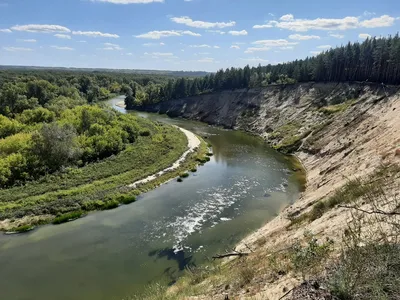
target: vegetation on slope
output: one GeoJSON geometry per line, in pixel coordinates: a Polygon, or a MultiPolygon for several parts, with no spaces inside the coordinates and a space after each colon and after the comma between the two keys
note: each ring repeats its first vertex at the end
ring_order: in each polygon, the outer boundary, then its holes
{"type": "Polygon", "coordinates": [[[160,299],[171,300],[197,296],[201,299],[235,299],[243,296],[269,299],[270,295],[262,294],[266,285],[286,282],[289,277],[301,284],[290,290],[284,288],[280,293],[284,299],[330,299],[349,300],[368,299],[372,300],[385,299],[398,299],[400,292],[400,250],[399,246],[400,230],[400,199],[397,193],[399,186],[399,167],[395,165],[383,167],[366,178],[358,180],[358,186],[351,183],[338,190],[332,198],[343,197],[346,208],[351,211],[351,217],[340,244],[336,244],[331,240],[319,240],[313,232],[306,231],[302,237],[278,249],[263,248],[267,241],[262,235],[256,243],[257,247],[247,245],[247,252],[235,259],[222,263],[214,261],[207,265],[187,269],[186,274],[171,288],[158,283],[150,286],[144,294],[133,298],[151,300],[160,299]]]}

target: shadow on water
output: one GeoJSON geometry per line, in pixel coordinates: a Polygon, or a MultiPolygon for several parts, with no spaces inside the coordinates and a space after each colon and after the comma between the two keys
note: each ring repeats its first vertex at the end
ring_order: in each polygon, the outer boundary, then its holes
{"type": "MultiPolygon", "coordinates": [[[[165,258],[168,260],[176,261],[179,271],[184,271],[186,267],[194,267],[196,266],[193,260],[193,255],[187,256],[186,255],[185,251],[177,251],[172,248],[165,248],[163,249],[153,250],[148,253],[148,256],[152,257],[156,257],[156,259],[165,258]]],[[[179,275],[176,269],[169,267],[164,270],[164,274],[169,278],[169,284],[171,285],[175,283],[177,278],[179,275]]]]}

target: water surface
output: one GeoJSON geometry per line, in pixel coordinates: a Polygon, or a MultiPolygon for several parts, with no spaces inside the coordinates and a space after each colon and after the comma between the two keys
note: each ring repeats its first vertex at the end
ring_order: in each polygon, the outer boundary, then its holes
{"type": "MultiPolygon", "coordinates": [[[[270,148],[259,138],[240,132],[211,127],[206,124],[151,114],[137,113],[142,116],[183,127],[203,137],[212,145],[214,155],[208,163],[180,184],[174,180],[152,191],[140,196],[137,202],[109,211],[95,212],[80,220],[56,226],[47,225],[27,234],[12,236],[0,235],[0,285],[1,299],[29,300],[80,299],[85,300],[122,299],[141,291],[146,284],[156,280],[174,281],[187,264],[200,264],[215,253],[229,249],[247,234],[258,228],[280,212],[282,208],[295,200],[299,192],[299,186],[285,157],[270,148]]],[[[109,102],[114,104],[122,99],[117,98],[109,102]]]]}

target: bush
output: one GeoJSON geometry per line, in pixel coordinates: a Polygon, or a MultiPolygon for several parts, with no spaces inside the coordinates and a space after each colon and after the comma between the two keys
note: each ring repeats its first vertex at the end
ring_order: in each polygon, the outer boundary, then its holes
{"type": "Polygon", "coordinates": [[[51,123],[55,118],[55,113],[54,113],[47,109],[42,107],[38,107],[40,108],[24,110],[21,114],[17,116],[17,120],[21,122],[22,123],[30,125],[37,123],[51,123]]]}
{"type": "Polygon", "coordinates": [[[102,209],[105,210],[109,210],[117,208],[119,206],[119,202],[116,200],[108,200],[110,201],[106,201],[102,209]]]}
{"type": "Polygon", "coordinates": [[[71,212],[57,216],[53,221],[53,224],[60,224],[75,220],[83,216],[83,212],[81,211],[75,211],[71,212]]]}
{"type": "Polygon", "coordinates": [[[180,176],[177,180],[177,182],[183,182],[183,180],[180,176]]]}
{"type": "Polygon", "coordinates": [[[23,225],[18,227],[17,227],[10,230],[10,232],[22,233],[31,231],[32,230],[36,227],[32,225],[23,225]]]}
{"type": "Polygon", "coordinates": [[[197,172],[197,168],[192,168],[191,171],[192,172],[194,173],[197,172]]]}
{"type": "Polygon", "coordinates": [[[147,137],[151,135],[151,134],[150,130],[141,130],[139,133],[139,135],[143,137],[147,137]]]}
{"type": "Polygon", "coordinates": [[[132,203],[136,201],[136,197],[134,195],[124,194],[120,194],[116,196],[115,195],[113,199],[119,203],[126,204],[128,204],[132,203]]]}
{"type": "Polygon", "coordinates": [[[319,243],[312,233],[306,232],[304,235],[306,244],[303,246],[298,240],[292,247],[290,257],[291,262],[295,271],[302,274],[303,280],[307,276],[318,274],[320,270],[323,266],[323,262],[327,259],[329,254],[332,250],[333,241],[329,240],[325,243],[319,243]]]}
{"type": "Polygon", "coordinates": [[[180,176],[179,174],[180,178],[185,178],[189,177],[189,173],[185,172],[181,173],[180,176]]]}

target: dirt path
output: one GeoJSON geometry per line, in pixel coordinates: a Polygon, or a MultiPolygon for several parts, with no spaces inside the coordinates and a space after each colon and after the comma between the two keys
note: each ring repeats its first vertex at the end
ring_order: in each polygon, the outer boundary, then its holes
{"type": "Polygon", "coordinates": [[[144,184],[156,179],[158,177],[168,172],[175,170],[180,167],[180,166],[186,159],[189,154],[193,152],[199,147],[200,143],[200,141],[198,137],[193,133],[192,132],[182,128],[175,126],[176,127],[180,129],[186,136],[188,141],[188,150],[185,151],[178,160],[174,162],[172,166],[165,169],[155,174],[149,176],[141,180],[139,180],[129,185],[128,187],[133,188],[141,184],[144,184]]]}

